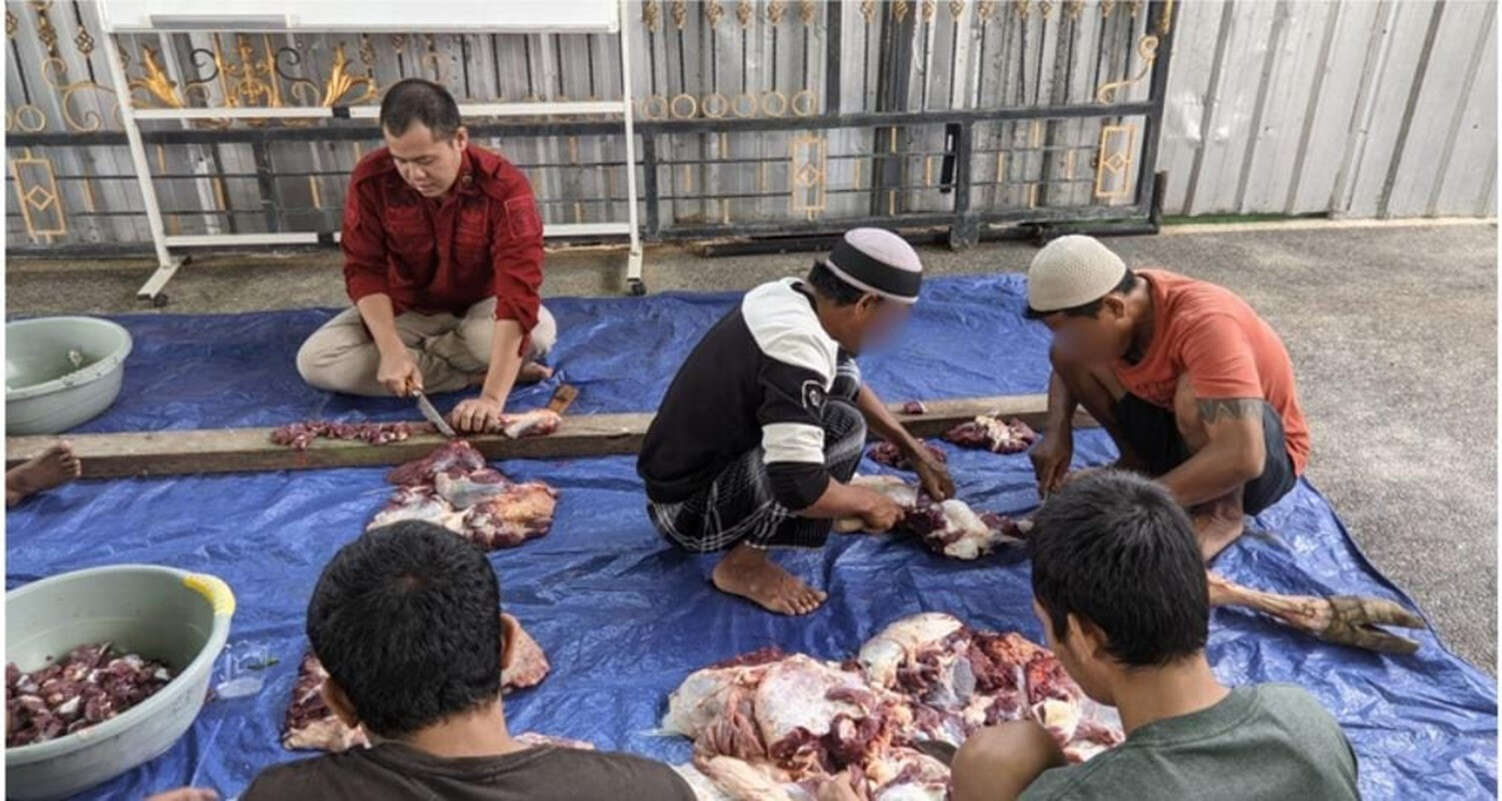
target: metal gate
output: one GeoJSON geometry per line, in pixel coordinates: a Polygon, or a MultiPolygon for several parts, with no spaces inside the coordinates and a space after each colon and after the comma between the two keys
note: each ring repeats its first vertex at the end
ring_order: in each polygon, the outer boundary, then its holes
{"type": "MultiPolygon", "coordinates": [[[[1173,1],[859,0],[649,1],[631,4],[627,19],[637,117],[640,218],[649,241],[832,232],[862,223],[945,231],[954,246],[970,245],[992,223],[1144,220],[1149,217],[1175,10],[1173,1]]],[[[414,74],[444,82],[462,102],[620,98],[619,47],[610,37],[585,35],[252,35],[225,33],[119,36],[133,107],[325,106],[336,110],[375,101],[384,85],[414,74]]],[[[13,253],[117,253],[150,248],[116,107],[118,97],[97,48],[94,7],[77,2],[7,2],[7,142],[12,200],[7,213],[7,249],[13,253]]],[[[380,137],[369,121],[219,120],[142,123],[168,233],[336,232],[348,170],[380,137]]],[[[625,156],[616,121],[538,119],[469,121],[477,141],[500,150],[531,175],[546,224],[580,225],[623,216],[625,156]]]]}

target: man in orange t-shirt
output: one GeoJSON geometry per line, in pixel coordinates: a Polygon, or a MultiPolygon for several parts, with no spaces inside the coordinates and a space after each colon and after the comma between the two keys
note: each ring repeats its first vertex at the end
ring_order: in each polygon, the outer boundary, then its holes
{"type": "Polygon", "coordinates": [[[1304,470],[1309,453],[1309,433],[1298,403],[1290,358],[1279,336],[1241,298],[1221,287],[1162,270],[1129,270],[1120,258],[1092,237],[1073,235],[1053,240],[1035,256],[1029,270],[1029,317],[1042,320],[1053,333],[1047,427],[1031,454],[1042,494],[1063,484],[1072,458],[1072,416],[1080,404],[1109,431],[1122,457],[1118,465],[1152,475],[1190,512],[1207,561],[1242,533],[1244,514],[1256,514],[1287,494],[1304,470]]]}

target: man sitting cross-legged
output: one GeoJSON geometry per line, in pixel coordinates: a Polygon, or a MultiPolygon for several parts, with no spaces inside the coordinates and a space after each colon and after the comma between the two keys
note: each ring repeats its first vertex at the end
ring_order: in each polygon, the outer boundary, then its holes
{"type": "Polygon", "coordinates": [[[1030,540],[1034,608],[1049,644],[1068,673],[1093,700],[1118,708],[1127,740],[1082,764],[1067,766],[1052,738],[1035,722],[1013,722],[981,730],[965,743],[953,759],[953,801],[1086,801],[1114,799],[1277,801],[1300,799],[1358,799],[1355,755],[1336,721],[1303,688],[1279,683],[1226,688],[1216,679],[1205,657],[1209,610],[1205,570],[1187,514],[1159,487],[1136,474],[1104,469],[1081,476],[1050,496],[1038,513],[1030,540]]]}
{"type": "Polygon", "coordinates": [[[816,608],[826,597],[768,559],[769,546],[822,547],[835,518],[860,518],[870,531],[886,531],[900,519],[901,509],[884,494],[849,484],[862,453],[868,427],[900,448],[914,465],[924,489],[938,501],[954,494],[947,470],[899,424],[870,389],[862,385],[853,355],[890,334],[904,319],[919,293],[922,266],[913,248],[893,232],[864,227],[847,232],[828,256],[815,264],[805,280],[788,278],[755,287],[699,341],[673,380],[645,437],[637,466],[645,484],[649,515],[660,532],[677,546],[697,553],[731,549],[712,572],[714,586],[782,614],[804,614],[816,608]]]}
{"type": "Polygon", "coordinates": [[[1206,561],[1243,533],[1243,514],[1258,514],[1293,488],[1310,452],[1309,434],[1298,400],[1290,357],[1278,335],[1246,302],[1222,287],[1162,270],[1130,270],[1118,256],[1092,237],[1075,235],[1055,239],[1036,254],[1028,272],[1028,316],[1042,320],[1053,333],[1047,426],[1031,453],[1043,495],[1063,484],[1073,453],[1071,418],[1081,405],[1109,432],[1121,455],[1119,465],[1155,477],[1191,514],[1206,561]]]}
{"type": "Polygon", "coordinates": [[[483,551],[441,527],[423,521],[403,521],[370,531],[341,549],[323,570],[308,608],[307,630],[314,652],[330,675],[324,686],[325,701],[347,726],[362,726],[374,746],[279,765],[262,772],[242,797],[243,801],[428,801],[441,798],[447,801],[615,801],[630,798],[694,801],[687,784],[667,766],[635,756],[545,746],[529,747],[509,735],[501,698],[501,669],[511,660],[515,621],[500,618],[498,581],[483,551]]]}

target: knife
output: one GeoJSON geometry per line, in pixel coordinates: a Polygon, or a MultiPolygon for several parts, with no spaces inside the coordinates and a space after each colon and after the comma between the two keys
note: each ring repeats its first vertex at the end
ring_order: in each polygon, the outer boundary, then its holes
{"type": "Polygon", "coordinates": [[[434,425],[438,432],[448,438],[455,438],[457,435],[455,431],[436,409],[424,393],[419,390],[414,392],[417,407],[424,418],[434,425]]]}

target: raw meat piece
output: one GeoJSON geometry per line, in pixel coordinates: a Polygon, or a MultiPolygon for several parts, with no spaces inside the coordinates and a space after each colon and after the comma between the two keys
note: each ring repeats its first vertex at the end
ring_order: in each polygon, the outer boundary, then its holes
{"type": "Polygon", "coordinates": [[[924,613],[897,620],[866,642],[856,658],[842,665],[769,649],[692,673],[671,696],[663,728],[695,739],[694,765],[677,768],[703,800],[813,799],[821,783],[836,775],[850,781],[859,798],[886,801],[943,801],[948,795],[949,768],[913,747],[914,742],[939,740],[956,746],[981,727],[1008,720],[1035,719],[1049,729],[1071,760],[1082,760],[1122,741],[1119,725],[1111,715],[1085,699],[1050,652],[1017,635],[974,630],[944,613],[924,613]]]}
{"type": "Polygon", "coordinates": [[[35,671],[23,672],[12,662],[6,666],[6,748],[42,742],[73,733],[113,717],[140,703],[167,685],[174,675],[164,663],[144,658],[136,654],[122,654],[109,643],[82,645],[68,652],[64,657],[35,671]]]}
{"type": "Polygon", "coordinates": [[[550,529],[556,502],[556,492],[545,483],[533,481],[519,484],[508,484],[502,492],[470,508],[464,516],[461,534],[486,550],[517,546],[529,539],[545,536],[550,529]]]}
{"type": "Polygon", "coordinates": [[[926,414],[927,410],[925,405],[920,401],[912,400],[902,404],[900,411],[905,414],[914,415],[919,415],[926,414]]]}
{"type": "MultiPolygon", "coordinates": [[[[328,674],[314,654],[310,650],[302,659],[292,693],[292,701],[286,713],[282,742],[288,750],[316,750],[340,752],[356,746],[368,748],[369,742],[363,729],[345,726],[323,701],[322,689],[328,674]]],[[[502,692],[534,686],[542,681],[550,669],[546,656],[534,639],[518,623],[516,639],[512,646],[512,667],[502,673],[502,692]]],[[[535,739],[534,745],[550,742],[556,745],[591,748],[591,744],[543,735],[525,735],[517,735],[519,740],[529,736],[535,739]]]]}
{"type": "MultiPolygon", "coordinates": [[[[900,449],[892,443],[883,441],[872,446],[868,452],[868,456],[874,461],[880,464],[902,470],[911,471],[913,467],[912,463],[900,449]]],[[[924,442],[923,446],[935,460],[941,463],[947,462],[947,454],[943,451],[924,442]]]]}
{"type": "Polygon", "coordinates": [[[428,434],[435,433],[434,427],[427,423],[391,422],[344,422],[311,420],[287,424],[274,429],[270,436],[272,443],[291,447],[296,450],[305,450],[313,440],[321,437],[346,440],[362,440],[375,446],[406,439],[415,434],[428,434]]]}
{"type": "MultiPolygon", "coordinates": [[[[1013,521],[1008,517],[993,513],[977,514],[963,501],[951,499],[936,504],[916,488],[896,476],[855,476],[850,484],[871,488],[887,495],[906,510],[906,514],[891,531],[896,534],[918,537],[933,551],[952,558],[972,560],[992,551],[1001,544],[1019,541],[1031,525],[1026,521],[1013,521]]],[[[858,530],[861,524],[842,522],[836,524],[836,530],[858,530]]]]}
{"type": "Polygon", "coordinates": [[[485,457],[467,441],[461,439],[447,442],[422,459],[411,461],[392,469],[387,476],[387,482],[398,485],[433,484],[437,473],[455,471],[451,475],[467,474],[486,467],[485,457]]]}
{"type": "Polygon", "coordinates": [[[1016,418],[1004,422],[996,415],[978,415],[971,421],[954,426],[941,436],[944,440],[960,446],[984,449],[999,453],[1008,454],[1024,451],[1036,441],[1037,435],[1027,424],[1016,418]]]}
{"type": "Polygon", "coordinates": [[[543,408],[516,414],[507,414],[503,416],[502,432],[506,437],[514,439],[536,436],[544,436],[555,432],[561,423],[561,415],[549,409],[543,408]]]}
{"type": "Polygon", "coordinates": [[[366,529],[409,519],[425,520],[442,526],[488,550],[519,545],[527,540],[545,535],[550,529],[558,493],[543,482],[513,483],[499,472],[486,466],[484,456],[465,440],[455,440],[440,447],[427,457],[395,467],[386,478],[398,486],[388,501],[374,516],[366,529]]]}

